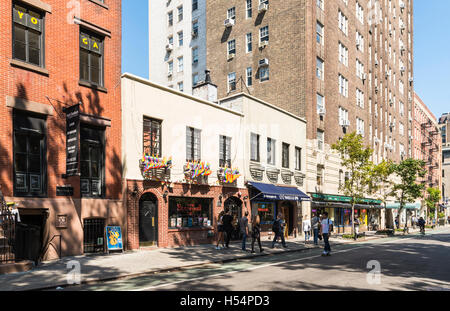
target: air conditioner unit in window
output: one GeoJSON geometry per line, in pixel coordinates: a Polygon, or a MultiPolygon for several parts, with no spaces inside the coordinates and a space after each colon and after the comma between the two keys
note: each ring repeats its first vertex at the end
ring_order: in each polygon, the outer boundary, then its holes
{"type": "Polygon", "coordinates": [[[266,58],[262,59],[259,61],[259,67],[268,66],[269,64],[269,60],[266,58]]]}
{"type": "Polygon", "coordinates": [[[235,20],[233,19],[226,19],[224,22],[225,27],[231,27],[235,25],[235,20]]]}
{"type": "Polygon", "coordinates": [[[389,127],[391,128],[395,128],[395,124],[392,122],[390,122],[389,127]]]}
{"type": "Polygon", "coordinates": [[[192,34],[192,38],[197,38],[198,36],[198,31],[192,31],[191,36],[192,34]]]}
{"type": "Polygon", "coordinates": [[[170,43],[166,45],[166,51],[170,52],[171,51],[173,50],[173,44],[170,43]]]}
{"type": "Polygon", "coordinates": [[[349,127],[350,125],[350,121],[346,119],[342,119],[341,121],[340,119],[340,125],[343,127],[349,127]]]}
{"type": "Polygon", "coordinates": [[[168,77],[172,76],[173,72],[172,71],[168,71],[168,77]]]}
{"type": "Polygon", "coordinates": [[[377,144],[381,141],[376,137],[374,139],[374,143],[377,144]]]}
{"type": "Polygon", "coordinates": [[[234,58],[235,56],[235,54],[234,53],[230,53],[229,55],[228,53],[228,60],[230,60],[234,58]]]}
{"type": "Polygon", "coordinates": [[[402,31],[406,29],[404,28],[406,28],[404,24],[402,24],[401,23],[400,28],[402,31]]]}
{"type": "Polygon", "coordinates": [[[317,111],[318,115],[323,116],[326,114],[326,109],[324,108],[319,108],[317,111]]]}
{"type": "Polygon", "coordinates": [[[400,9],[403,11],[405,8],[405,3],[404,2],[400,2],[400,9]]]}
{"type": "Polygon", "coordinates": [[[375,60],[375,66],[378,66],[379,62],[378,60],[375,60]]]}
{"type": "Polygon", "coordinates": [[[266,3],[261,3],[260,5],[259,3],[258,12],[259,13],[269,10],[268,9],[268,4],[266,3]]]}
{"type": "Polygon", "coordinates": [[[403,66],[401,66],[400,69],[401,72],[403,72],[407,69],[403,66]]]}
{"type": "Polygon", "coordinates": [[[266,47],[269,43],[269,41],[265,40],[263,42],[262,40],[259,44],[259,47],[262,48],[266,47]]]}
{"type": "Polygon", "coordinates": [[[412,83],[413,83],[414,79],[413,78],[409,78],[409,82],[412,83]]]}

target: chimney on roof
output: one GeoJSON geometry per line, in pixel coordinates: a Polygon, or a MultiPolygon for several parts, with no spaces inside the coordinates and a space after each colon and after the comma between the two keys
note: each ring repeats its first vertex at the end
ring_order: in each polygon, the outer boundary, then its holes
{"type": "Polygon", "coordinates": [[[193,87],[193,96],[195,96],[211,102],[217,102],[217,86],[211,82],[210,71],[209,69],[205,70],[205,80],[199,83],[193,87]]]}

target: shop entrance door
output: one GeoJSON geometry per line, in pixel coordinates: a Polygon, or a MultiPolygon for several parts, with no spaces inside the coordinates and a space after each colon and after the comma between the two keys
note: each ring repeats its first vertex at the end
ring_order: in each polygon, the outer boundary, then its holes
{"type": "Polygon", "coordinates": [[[233,218],[234,231],[233,231],[231,239],[234,240],[239,240],[240,238],[239,220],[241,219],[242,215],[242,201],[235,197],[230,197],[225,201],[224,206],[226,210],[227,208],[231,211],[231,215],[233,218]]]}
{"type": "Polygon", "coordinates": [[[157,245],[158,229],[157,230],[158,220],[158,213],[157,198],[152,194],[145,194],[140,198],[139,209],[139,243],[141,247],[157,245]]]}
{"type": "Polygon", "coordinates": [[[281,206],[281,211],[284,217],[286,224],[287,232],[285,229],[285,236],[289,236],[293,234],[294,226],[294,207],[292,203],[290,202],[283,202],[281,206]]]}

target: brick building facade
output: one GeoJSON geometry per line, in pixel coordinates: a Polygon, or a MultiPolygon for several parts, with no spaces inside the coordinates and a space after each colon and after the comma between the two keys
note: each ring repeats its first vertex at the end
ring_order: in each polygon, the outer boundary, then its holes
{"type": "Polygon", "coordinates": [[[7,200],[18,203],[23,224],[36,225],[40,232],[40,249],[43,259],[55,259],[60,252],[64,256],[81,254],[85,252],[104,250],[104,235],[97,229],[98,238],[95,243],[87,234],[97,220],[103,226],[110,224],[125,226],[125,214],[122,209],[121,146],[120,74],[121,70],[121,0],[98,0],[67,1],[57,0],[28,0],[16,1],[8,0],[0,3],[2,45],[0,49],[0,97],[3,102],[0,106],[0,183],[7,200]],[[79,176],[66,177],[66,119],[65,108],[80,104],[79,148],[80,148],[79,176]]]}

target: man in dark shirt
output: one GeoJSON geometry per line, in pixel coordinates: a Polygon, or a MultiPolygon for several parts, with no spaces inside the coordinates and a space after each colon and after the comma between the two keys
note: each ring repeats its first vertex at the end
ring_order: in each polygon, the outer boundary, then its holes
{"type": "Polygon", "coordinates": [[[233,218],[228,208],[226,209],[225,210],[225,214],[222,219],[223,223],[223,228],[226,234],[226,240],[225,244],[226,248],[229,248],[229,244],[233,230],[233,226],[232,224],[233,218]]]}

